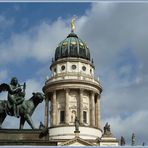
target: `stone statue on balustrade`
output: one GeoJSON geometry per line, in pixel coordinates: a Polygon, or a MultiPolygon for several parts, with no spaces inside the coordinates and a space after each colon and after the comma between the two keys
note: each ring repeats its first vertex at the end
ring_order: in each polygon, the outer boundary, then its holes
{"type": "Polygon", "coordinates": [[[109,122],[107,122],[104,127],[104,131],[103,135],[106,136],[112,136],[111,129],[110,130],[110,125],[107,123],[109,122]]]}
{"type": "Polygon", "coordinates": [[[121,136],[120,143],[121,146],[124,146],[125,144],[125,140],[123,136],[121,136]]]}
{"type": "Polygon", "coordinates": [[[79,132],[79,121],[76,115],[75,122],[75,133],[78,132],[79,132]]]}

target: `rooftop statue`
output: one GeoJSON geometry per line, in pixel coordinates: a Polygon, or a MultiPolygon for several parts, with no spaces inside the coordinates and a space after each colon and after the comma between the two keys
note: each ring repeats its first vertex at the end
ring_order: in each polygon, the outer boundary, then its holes
{"type": "Polygon", "coordinates": [[[132,144],[131,142],[132,146],[134,146],[136,142],[136,138],[134,133],[132,133],[132,142],[131,140],[132,144]]]}
{"type": "Polygon", "coordinates": [[[125,140],[123,136],[121,136],[120,142],[121,146],[124,146],[125,144],[125,140]]]}
{"type": "Polygon", "coordinates": [[[75,23],[74,25],[75,18],[73,18],[71,22],[71,32],[74,32],[75,28],[75,23]]]}
{"type": "Polygon", "coordinates": [[[79,131],[79,121],[76,115],[75,122],[75,131],[79,131]]]}
{"type": "Polygon", "coordinates": [[[109,122],[107,122],[104,127],[104,135],[106,135],[111,136],[112,134],[111,135],[110,125],[107,123],[109,122]]]}
{"type": "Polygon", "coordinates": [[[22,129],[26,120],[29,125],[33,130],[35,128],[32,121],[31,117],[34,111],[38,104],[42,102],[44,98],[45,98],[43,94],[39,92],[35,93],[33,93],[33,95],[29,100],[25,100],[25,95],[26,83],[25,83],[22,85],[19,84],[17,78],[15,77],[14,76],[11,80],[10,84],[2,83],[0,86],[0,93],[3,91],[7,91],[8,93],[7,101],[5,100],[0,100],[0,129],[7,115],[14,116],[18,118],[20,117],[20,129],[22,129]]]}
{"type": "Polygon", "coordinates": [[[45,125],[41,122],[40,121],[39,129],[44,129],[45,127],[45,125]]]}

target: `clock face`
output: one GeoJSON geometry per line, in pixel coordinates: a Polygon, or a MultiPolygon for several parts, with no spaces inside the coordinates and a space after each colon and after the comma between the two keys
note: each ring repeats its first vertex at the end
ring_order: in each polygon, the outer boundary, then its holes
{"type": "Polygon", "coordinates": [[[72,65],[72,69],[75,70],[76,69],[76,65],[72,65]]]}
{"type": "Polygon", "coordinates": [[[83,71],[86,71],[86,67],[84,65],[82,68],[83,71]]]}

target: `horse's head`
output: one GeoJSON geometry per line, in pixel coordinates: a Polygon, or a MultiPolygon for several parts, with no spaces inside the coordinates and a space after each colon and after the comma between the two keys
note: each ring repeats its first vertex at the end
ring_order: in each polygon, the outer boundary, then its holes
{"type": "Polygon", "coordinates": [[[33,93],[33,97],[36,102],[40,103],[45,99],[45,95],[42,93],[38,92],[34,93],[33,91],[32,95],[33,93]]]}

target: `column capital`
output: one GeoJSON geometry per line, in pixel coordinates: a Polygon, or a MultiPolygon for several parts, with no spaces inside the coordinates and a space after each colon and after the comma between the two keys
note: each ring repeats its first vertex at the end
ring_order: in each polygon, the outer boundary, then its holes
{"type": "Polygon", "coordinates": [[[79,89],[81,94],[82,92],[83,94],[84,89],[82,88],[79,89]]]}
{"type": "Polygon", "coordinates": [[[91,96],[92,95],[95,95],[95,92],[94,91],[90,91],[91,96]]]}
{"type": "Polygon", "coordinates": [[[63,89],[67,92],[65,93],[68,93],[70,92],[70,88],[65,88],[63,89]]]}
{"type": "Polygon", "coordinates": [[[98,93],[96,93],[97,99],[100,99],[101,97],[102,96],[98,93]]]}

